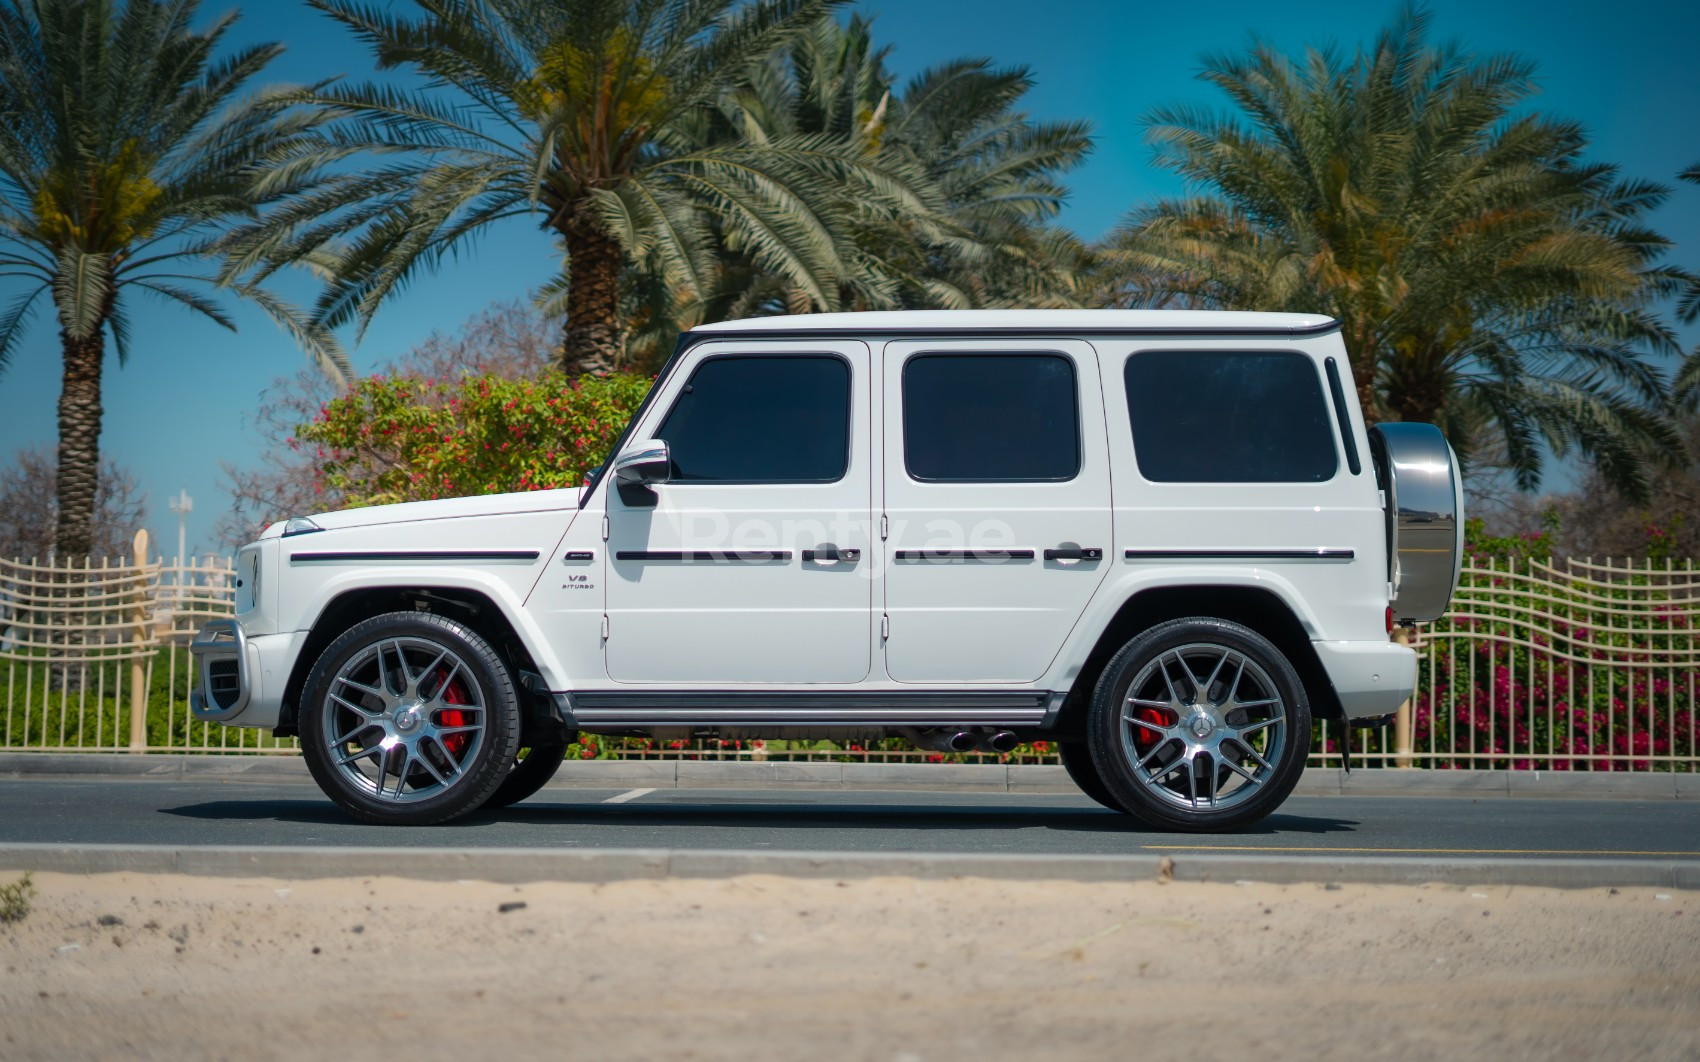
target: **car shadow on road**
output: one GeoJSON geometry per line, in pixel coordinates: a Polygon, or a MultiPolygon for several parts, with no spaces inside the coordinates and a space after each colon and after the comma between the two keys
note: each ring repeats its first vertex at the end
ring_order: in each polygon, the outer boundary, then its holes
{"type": "MultiPolygon", "coordinates": [[[[952,832],[975,831],[1006,833],[1027,830],[1067,833],[1173,836],[1106,809],[1090,807],[990,806],[925,804],[845,803],[700,802],[670,801],[647,804],[632,802],[617,805],[536,798],[525,804],[490,812],[478,811],[438,828],[454,832],[512,826],[546,829],[551,826],[589,827],[616,835],[636,830],[644,834],[643,843],[692,844],[690,833],[702,831],[829,831],[952,832]],[[681,832],[679,837],[656,836],[654,831],[681,832]]],[[[162,814],[209,821],[290,823],[383,832],[388,840],[395,837],[390,828],[358,823],[328,801],[263,799],[250,801],[223,800],[159,809],[162,814]]],[[[1233,836],[1312,835],[1356,832],[1359,822],[1335,817],[1277,813],[1250,827],[1233,832],[1233,836]]],[[[586,835],[577,831],[572,840],[583,844],[586,835]]]]}
{"type": "MultiPolygon", "coordinates": [[[[467,825],[498,821],[587,825],[601,824],[655,827],[737,827],[759,829],[851,829],[1007,831],[1037,829],[1065,832],[1168,835],[1128,816],[1095,807],[989,807],[969,805],[816,804],[776,805],[771,803],[675,802],[614,806],[533,802],[491,813],[474,812],[463,820],[467,825]]],[[[1356,820],[1304,815],[1277,814],[1236,833],[1240,835],[1267,835],[1285,833],[1321,834],[1356,831],[1356,820]]]]}

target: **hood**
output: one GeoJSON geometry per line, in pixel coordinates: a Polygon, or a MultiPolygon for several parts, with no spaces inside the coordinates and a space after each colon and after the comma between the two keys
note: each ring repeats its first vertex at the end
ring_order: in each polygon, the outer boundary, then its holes
{"type": "MultiPolygon", "coordinates": [[[[327,531],[379,525],[551,511],[572,511],[578,507],[579,489],[573,488],[496,494],[353,508],[311,515],[310,519],[320,528],[327,531]]],[[[278,521],[269,526],[262,535],[261,539],[280,537],[286,521],[278,521]]]]}

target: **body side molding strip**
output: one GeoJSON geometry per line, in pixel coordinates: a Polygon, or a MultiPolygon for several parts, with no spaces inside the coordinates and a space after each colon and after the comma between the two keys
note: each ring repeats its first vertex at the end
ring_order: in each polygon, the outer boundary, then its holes
{"type": "Polygon", "coordinates": [[[541,554],[535,550],[465,550],[461,551],[365,551],[301,552],[291,553],[289,559],[293,563],[324,562],[328,563],[366,561],[521,561],[528,562],[535,561],[541,554]]]}
{"type": "Polygon", "coordinates": [[[763,563],[791,560],[792,552],[788,550],[729,550],[725,551],[617,551],[614,558],[619,561],[664,562],[763,563]]]}
{"type": "Polygon", "coordinates": [[[1351,560],[1355,558],[1355,550],[1348,548],[1319,548],[1315,549],[1284,549],[1268,550],[1126,549],[1123,558],[1133,560],[1317,560],[1324,561],[1351,560]]]}
{"type": "Polygon", "coordinates": [[[1031,560],[1035,558],[1035,551],[1031,549],[964,549],[924,550],[899,550],[895,552],[895,559],[901,561],[956,561],[975,560],[992,561],[1015,560],[1031,560]]]}

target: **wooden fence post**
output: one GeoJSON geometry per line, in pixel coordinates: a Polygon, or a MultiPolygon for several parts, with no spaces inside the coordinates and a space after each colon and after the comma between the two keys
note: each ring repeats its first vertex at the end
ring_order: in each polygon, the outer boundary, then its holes
{"type": "Polygon", "coordinates": [[[146,668],[143,655],[146,637],[148,598],[145,575],[148,546],[148,534],[145,528],[137,531],[133,543],[133,560],[137,568],[136,603],[133,618],[130,705],[130,751],[140,753],[147,750],[146,714],[147,708],[146,668]]]}

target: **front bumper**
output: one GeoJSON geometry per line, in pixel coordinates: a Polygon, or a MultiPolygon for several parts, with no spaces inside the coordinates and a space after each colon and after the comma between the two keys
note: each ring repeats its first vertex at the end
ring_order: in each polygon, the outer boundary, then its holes
{"type": "Polygon", "coordinates": [[[305,632],[247,637],[237,620],[221,619],[207,622],[189,645],[195,671],[195,686],[190,695],[191,715],[198,720],[245,727],[275,727],[280,714],[283,691],[305,632]]]}
{"type": "Polygon", "coordinates": [[[222,722],[242,713],[251,700],[252,684],[246,635],[236,620],[220,619],[206,623],[190,644],[190,653],[194,663],[196,683],[189,699],[193,716],[198,720],[222,722]]]}
{"type": "Polygon", "coordinates": [[[1415,691],[1417,676],[1417,657],[1413,649],[1390,642],[1378,641],[1313,641],[1312,645],[1336,691],[1348,719],[1376,718],[1394,713],[1415,691]]]}

